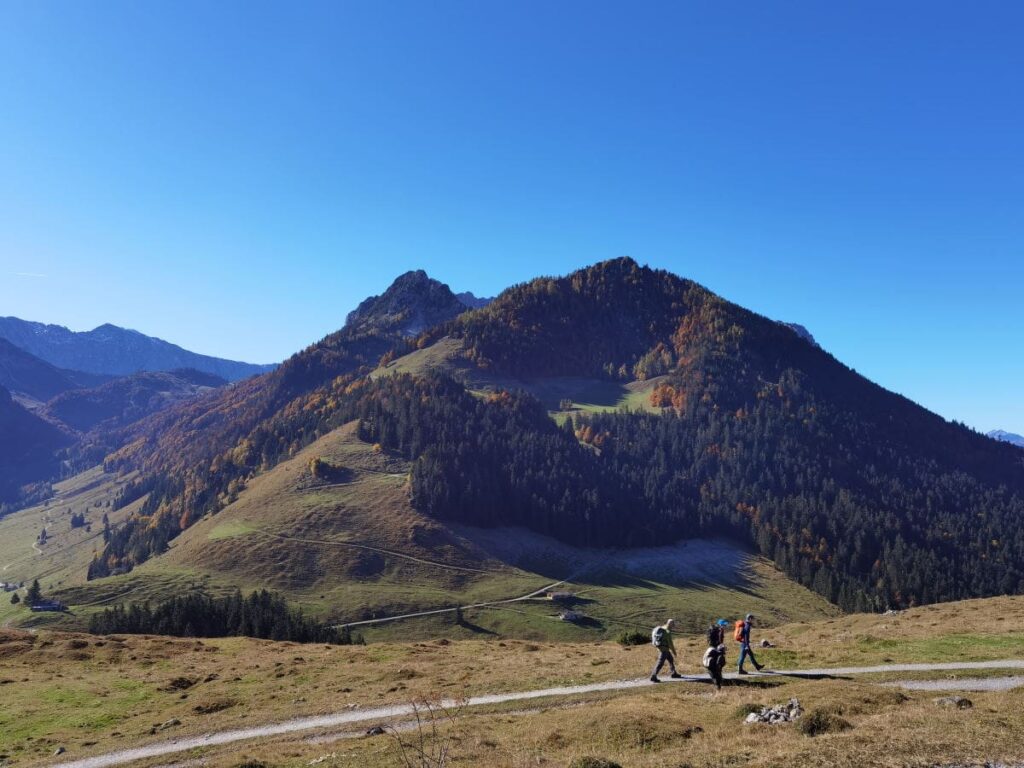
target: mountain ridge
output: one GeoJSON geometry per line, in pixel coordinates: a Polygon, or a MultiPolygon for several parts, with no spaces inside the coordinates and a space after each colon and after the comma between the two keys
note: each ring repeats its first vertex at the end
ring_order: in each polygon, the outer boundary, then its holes
{"type": "Polygon", "coordinates": [[[63,326],[23,320],[15,317],[0,317],[0,337],[56,367],[106,375],[127,375],[140,371],[162,371],[191,368],[234,381],[271,370],[275,365],[259,365],[224,359],[192,352],[164,340],[107,323],[90,331],[74,332],[63,326]]]}
{"type": "Polygon", "coordinates": [[[486,307],[464,312],[441,290],[442,322],[411,339],[419,314],[403,302],[419,295],[409,285],[429,285],[424,272],[401,275],[393,292],[364,302],[345,328],[286,361],[280,371],[233,388],[227,396],[160,415],[108,461],[111,467],[141,469],[148,478],[137,491],[150,494],[136,525],[121,530],[91,574],[100,578],[111,565],[130,568],[139,553],[159,554],[196,517],[217,512],[242,482],[344,423],[358,420],[362,439],[397,451],[412,463],[410,491],[417,509],[437,519],[488,525],[521,525],[589,545],[616,542],[648,543],[659,536],[729,535],[751,543],[799,582],[847,608],[881,607],[1024,589],[1024,536],[1016,533],[1024,516],[1024,465],[1016,451],[941,418],[860,376],[788,327],[731,303],[691,281],[619,258],[556,278],[544,277],[508,288],[486,307]],[[442,374],[367,375],[379,363],[426,351],[453,337],[460,343],[446,348],[457,364],[505,374],[510,382],[576,375],[611,384],[647,380],[645,413],[558,406],[559,427],[531,395],[493,389],[472,393],[442,374]],[[953,552],[969,552],[981,564],[967,570],[953,552]],[[984,522],[965,523],[964,509],[985,513],[984,522]],[[913,570],[894,566],[909,556],[920,561],[913,570]],[[252,399],[229,401],[247,385],[252,399]]]}

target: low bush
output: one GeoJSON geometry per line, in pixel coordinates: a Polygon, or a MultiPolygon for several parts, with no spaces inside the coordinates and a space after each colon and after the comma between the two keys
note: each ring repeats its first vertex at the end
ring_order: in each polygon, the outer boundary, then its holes
{"type": "Polygon", "coordinates": [[[821,710],[816,710],[801,718],[797,723],[798,730],[805,735],[811,737],[829,733],[836,733],[849,730],[854,727],[850,722],[839,716],[830,712],[821,710]]]}

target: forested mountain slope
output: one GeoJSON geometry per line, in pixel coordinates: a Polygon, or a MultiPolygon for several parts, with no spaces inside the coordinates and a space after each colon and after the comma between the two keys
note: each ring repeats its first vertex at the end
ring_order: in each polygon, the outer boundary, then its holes
{"type": "Polygon", "coordinates": [[[521,525],[581,545],[641,545],[679,537],[728,533],[755,546],[792,576],[846,608],[874,608],[1024,590],[1024,462],[1019,451],[954,424],[864,379],[792,329],[730,303],[689,281],[618,258],[560,278],[543,278],[508,289],[486,307],[442,320],[409,344],[403,340],[425,315],[382,301],[379,326],[353,325],[296,356],[273,375],[238,386],[222,397],[155,420],[107,464],[145,470],[136,494],[152,491],[137,523],[121,529],[92,570],[93,577],[133,565],[158,552],[199,515],[222,507],[252,475],[348,420],[359,419],[363,438],[399,450],[412,462],[411,493],[415,508],[436,518],[482,525],[521,525]],[[651,380],[649,413],[587,413],[566,407],[559,427],[530,395],[519,393],[469,394],[461,384],[438,374],[365,378],[376,357],[392,358],[408,348],[427,349],[443,339],[457,339],[462,363],[518,381],[578,375],[613,381],[651,380]]]}
{"type": "Polygon", "coordinates": [[[21,487],[30,483],[47,480],[59,471],[60,463],[54,453],[71,442],[71,438],[55,426],[30,413],[13,400],[7,390],[0,386],[0,514],[5,511],[4,504],[15,500],[21,496],[21,487]]]}
{"type": "Polygon", "coordinates": [[[37,401],[46,401],[65,391],[84,386],[95,386],[103,378],[84,373],[59,369],[14,345],[5,339],[0,338],[0,385],[10,391],[37,401]]]}
{"type": "Polygon", "coordinates": [[[122,499],[121,504],[150,493],[143,516],[123,527],[90,573],[101,576],[116,568],[130,567],[165,549],[170,540],[206,512],[218,510],[234,498],[248,477],[275,464],[326,431],[318,414],[323,407],[337,408],[339,401],[327,393],[326,386],[344,391],[346,386],[371,371],[385,354],[410,348],[408,339],[426,322],[444,322],[467,309],[446,286],[417,271],[400,276],[384,294],[368,299],[349,315],[344,328],[291,357],[271,373],[240,382],[217,393],[158,414],[111,437],[111,446],[122,446],[105,461],[109,468],[140,468],[145,475],[122,499]]]}
{"type": "Polygon", "coordinates": [[[142,372],[118,378],[97,387],[67,391],[60,394],[47,403],[44,409],[46,415],[80,432],[86,432],[96,429],[115,429],[132,423],[174,404],[227,384],[226,380],[207,373],[187,369],[167,372],[142,372]]]}

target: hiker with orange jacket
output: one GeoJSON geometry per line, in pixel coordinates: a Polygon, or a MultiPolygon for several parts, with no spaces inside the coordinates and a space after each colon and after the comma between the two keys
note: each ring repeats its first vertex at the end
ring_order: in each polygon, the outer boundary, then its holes
{"type": "Polygon", "coordinates": [[[745,660],[748,656],[758,672],[763,669],[763,665],[759,664],[755,656],[751,647],[750,635],[755,619],[754,614],[747,614],[744,620],[736,622],[734,633],[734,639],[741,644],[738,666],[738,674],[743,675],[749,674],[743,668],[745,660]]]}

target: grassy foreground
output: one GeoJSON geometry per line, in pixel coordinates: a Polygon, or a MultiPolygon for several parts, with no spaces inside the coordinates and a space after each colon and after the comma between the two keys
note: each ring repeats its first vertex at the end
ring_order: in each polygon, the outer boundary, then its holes
{"type": "MultiPolygon", "coordinates": [[[[73,758],[186,736],[359,707],[647,676],[653,657],[650,647],[623,648],[613,643],[556,643],[507,640],[437,641],[333,647],[236,639],[208,640],[121,636],[97,637],[48,631],[32,633],[10,630],[0,633],[1,761],[27,765],[47,764],[59,745],[73,758]]],[[[888,674],[844,679],[757,678],[716,693],[705,684],[651,686],[622,692],[537,700],[526,705],[468,709],[440,734],[452,737],[452,766],[567,766],[579,756],[598,755],[627,766],[942,765],[957,761],[1020,760],[1024,755],[1024,690],[969,694],[973,709],[941,708],[932,692],[901,692],[876,683],[909,676],[888,674]],[[847,721],[849,730],[808,737],[794,725],[743,726],[744,707],[782,703],[796,696],[810,715],[817,712],[847,721]]],[[[895,615],[860,615],[775,627],[762,633],[778,646],[761,659],[775,668],[850,666],[892,662],[952,661],[1024,658],[1024,598],[996,598],[920,608],[895,615]]],[[[210,766],[299,766],[324,757],[322,765],[402,766],[395,736],[362,736],[371,723],[340,732],[307,732],[260,742],[246,742],[150,761],[162,765],[200,757],[210,766]]],[[[702,644],[696,636],[677,638],[683,671],[696,674],[702,644]]]]}

